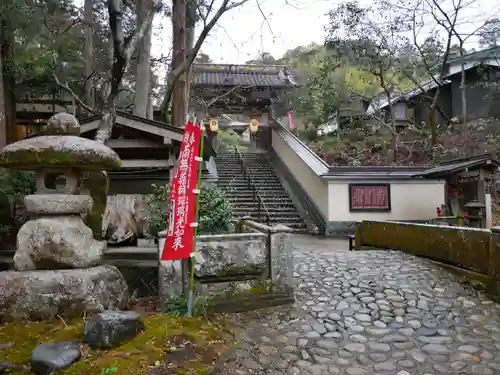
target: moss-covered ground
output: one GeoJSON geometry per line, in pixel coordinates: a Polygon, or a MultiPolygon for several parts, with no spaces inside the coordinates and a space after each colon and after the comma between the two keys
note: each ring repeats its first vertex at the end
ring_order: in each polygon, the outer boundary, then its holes
{"type": "MultiPolygon", "coordinates": [[[[132,340],[117,348],[105,351],[93,350],[83,344],[81,345],[82,359],[71,367],[59,373],[61,374],[76,375],[105,375],[109,374],[124,375],[140,374],[153,375],[169,375],[208,374],[220,355],[230,343],[231,338],[220,322],[210,321],[200,318],[180,318],[159,314],[152,314],[144,317],[146,329],[132,340]]],[[[84,318],[67,321],[62,320],[38,322],[13,322],[0,325],[0,362],[6,361],[19,366],[12,371],[17,375],[31,375],[29,363],[32,350],[40,343],[71,339],[81,340],[83,330],[84,318]]]]}

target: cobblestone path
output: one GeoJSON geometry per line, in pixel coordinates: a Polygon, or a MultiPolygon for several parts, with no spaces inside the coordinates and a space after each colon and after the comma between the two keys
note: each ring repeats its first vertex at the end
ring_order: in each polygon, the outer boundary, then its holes
{"type": "Polygon", "coordinates": [[[239,345],[234,354],[239,367],[231,373],[237,374],[306,375],[377,375],[416,375],[463,374],[486,375],[500,374],[500,305],[461,285],[455,277],[439,267],[418,258],[392,251],[338,252],[316,250],[295,252],[296,303],[291,307],[282,307],[239,315],[236,319],[239,325],[238,334],[239,345]]]}

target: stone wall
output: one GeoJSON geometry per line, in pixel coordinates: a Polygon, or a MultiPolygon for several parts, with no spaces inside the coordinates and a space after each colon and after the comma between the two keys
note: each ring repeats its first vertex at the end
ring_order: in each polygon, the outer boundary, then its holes
{"type": "MultiPolygon", "coordinates": [[[[270,227],[250,221],[244,221],[239,224],[240,233],[216,235],[200,235],[197,239],[197,250],[193,255],[195,275],[195,294],[208,297],[212,306],[218,310],[217,306],[223,306],[222,311],[236,311],[263,306],[257,300],[265,301],[264,306],[279,304],[293,301],[293,258],[291,246],[289,229],[282,226],[270,227]]],[[[186,291],[191,269],[190,260],[185,262],[177,261],[160,261],[159,270],[159,294],[162,307],[166,306],[169,300],[178,296],[186,291]]],[[[164,241],[162,239],[158,247],[162,250],[164,241]]]]}

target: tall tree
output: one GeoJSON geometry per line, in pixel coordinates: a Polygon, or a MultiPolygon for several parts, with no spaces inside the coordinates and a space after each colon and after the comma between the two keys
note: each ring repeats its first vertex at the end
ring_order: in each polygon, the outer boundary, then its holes
{"type": "MultiPolygon", "coordinates": [[[[152,31],[152,24],[150,24],[138,46],[136,53],[137,59],[135,81],[135,89],[134,114],[143,117],[147,117],[148,111],[148,106],[151,83],[150,74],[151,37],[152,31]]],[[[149,14],[153,11],[152,6],[153,4],[151,0],[137,0],[136,4],[137,20],[137,28],[140,28],[147,14],[149,14]]]]}
{"type": "Polygon", "coordinates": [[[91,107],[95,106],[93,95],[93,91],[94,87],[93,82],[94,65],[93,56],[93,44],[94,24],[93,19],[94,15],[93,6],[93,0],[85,0],[84,5],[84,22],[85,32],[84,55],[85,76],[84,89],[84,100],[85,104],[91,107]]]}
{"type": "Polygon", "coordinates": [[[338,61],[344,63],[348,61],[359,61],[361,69],[376,78],[384,94],[388,109],[387,116],[375,117],[380,125],[386,126],[392,132],[393,161],[397,160],[397,133],[393,102],[393,92],[397,90],[397,77],[400,65],[400,53],[408,43],[406,38],[401,36],[401,32],[409,29],[407,22],[392,11],[385,3],[364,8],[359,6],[356,2],[348,2],[337,7],[329,12],[330,25],[327,44],[333,53],[337,55],[338,61]]]}
{"type": "MultiPolygon", "coordinates": [[[[4,92],[3,85],[3,79],[0,79],[0,148],[2,148],[6,145],[7,141],[7,134],[5,108],[4,92]]],[[[2,51],[0,48],[0,73],[2,70],[2,51]]],[[[2,37],[2,31],[0,28],[0,41],[2,37]]]]}
{"type": "Polygon", "coordinates": [[[149,12],[145,14],[142,24],[135,25],[135,19],[125,18],[125,10],[121,0],[106,0],[109,36],[108,51],[110,65],[100,86],[97,101],[97,105],[93,108],[85,104],[79,96],[69,85],[68,82],[63,82],[54,71],[54,77],[57,83],[72,95],[77,103],[89,112],[100,115],[101,119],[96,133],[95,140],[101,143],[106,143],[110,137],[116,116],[116,107],[123,85],[124,76],[130,65],[132,56],[148,30],[151,26],[155,12],[159,10],[159,3],[154,0],[149,12]]]}
{"type": "MultiPolygon", "coordinates": [[[[185,56],[180,63],[173,62],[167,78],[166,86],[163,100],[160,109],[168,119],[168,113],[175,87],[178,81],[190,68],[207,37],[223,15],[227,12],[241,6],[250,0],[241,0],[237,1],[223,0],[217,10],[214,9],[214,1],[202,0],[197,3],[197,13],[203,27],[192,48],[184,52],[185,56]]],[[[179,27],[185,30],[186,24],[186,7],[183,12],[178,12],[179,16],[184,18],[179,27]]],[[[174,46],[173,57],[174,61],[175,55],[179,53],[177,46],[174,46]]],[[[185,86],[179,92],[185,95],[186,91],[185,86]]],[[[182,96],[179,100],[185,103],[186,98],[182,96]]],[[[179,22],[179,19],[173,19],[173,22],[179,22]]],[[[174,123],[173,118],[171,116],[171,122],[174,123]]],[[[186,40],[181,46],[186,44],[186,40]]]]}

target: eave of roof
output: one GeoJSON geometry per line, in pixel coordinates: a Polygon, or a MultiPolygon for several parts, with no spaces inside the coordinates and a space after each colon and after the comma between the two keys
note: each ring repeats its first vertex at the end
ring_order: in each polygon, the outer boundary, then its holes
{"type": "Polygon", "coordinates": [[[448,162],[444,164],[434,168],[429,169],[417,175],[426,178],[433,178],[443,176],[448,176],[465,170],[483,168],[490,170],[496,170],[500,168],[500,162],[492,158],[483,156],[468,160],[460,160],[453,162],[448,162]]]}
{"type": "Polygon", "coordinates": [[[377,180],[408,180],[418,178],[420,173],[424,171],[426,167],[376,167],[364,166],[362,167],[332,167],[329,172],[320,176],[324,179],[329,180],[364,180],[368,181],[377,180]]]}
{"type": "MultiPolygon", "coordinates": [[[[180,134],[184,134],[184,129],[162,122],[145,118],[140,116],[134,115],[125,111],[117,110],[115,115],[119,116],[144,123],[150,125],[160,128],[166,129],[173,132],[180,134]]],[[[96,120],[100,119],[101,115],[96,115],[79,120],[80,125],[92,122],[96,120]]]]}
{"type": "Polygon", "coordinates": [[[240,65],[218,64],[194,64],[192,69],[193,75],[193,86],[235,87],[233,86],[252,87],[289,88],[298,86],[295,75],[290,71],[288,66],[276,65],[240,65]]]}

